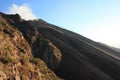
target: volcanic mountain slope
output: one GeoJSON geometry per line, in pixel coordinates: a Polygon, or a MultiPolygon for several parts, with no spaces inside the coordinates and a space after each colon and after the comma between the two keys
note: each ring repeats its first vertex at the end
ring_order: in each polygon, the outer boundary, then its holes
{"type": "Polygon", "coordinates": [[[34,58],[32,54],[31,49],[28,43],[24,38],[21,32],[19,32],[16,28],[9,24],[8,20],[12,22],[13,22],[12,17],[17,21],[20,20],[16,17],[19,15],[5,17],[6,15],[2,13],[0,13],[0,80],[62,80],[56,76],[51,70],[47,68],[45,63],[41,60],[37,58],[34,58]]]}
{"type": "Polygon", "coordinates": [[[120,52],[108,46],[104,45],[100,43],[95,42],[80,35],[75,33],[61,28],[54,25],[48,23],[40,19],[39,20],[29,21],[25,21],[21,19],[19,15],[5,15],[4,13],[4,17],[9,24],[11,24],[13,27],[18,29],[23,35],[26,40],[29,44],[32,50],[32,54],[35,58],[39,58],[43,60],[49,68],[55,72],[58,76],[67,80],[120,80],[120,52]]]}

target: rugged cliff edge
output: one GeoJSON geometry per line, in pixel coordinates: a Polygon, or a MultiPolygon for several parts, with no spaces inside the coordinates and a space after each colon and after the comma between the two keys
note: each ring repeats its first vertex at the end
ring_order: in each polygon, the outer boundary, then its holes
{"type": "MultiPolygon", "coordinates": [[[[30,65],[26,64],[28,65],[25,67],[34,66],[33,69],[37,66],[37,71],[46,70],[44,71],[46,72],[43,71],[44,75],[42,76],[41,73],[42,72],[38,73],[43,77],[48,79],[44,79],[46,80],[55,80],[59,79],[59,78],[55,76],[55,74],[48,69],[43,67],[44,66],[39,66],[41,61],[42,60],[38,60],[41,59],[46,63],[47,67],[51,69],[53,71],[60,77],[66,80],[120,80],[120,51],[100,43],[95,42],[91,40],[73,32],[63,29],[54,25],[48,23],[40,19],[39,20],[29,21],[22,20],[18,14],[14,15],[8,15],[0,13],[2,14],[1,20],[4,19],[1,23],[2,27],[4,25],[5,28],[3,29],[1,28],[2,35],[7,35],[10,37],[7,37],[14,47],[23,53],[22,55],[18,52],[15,53],[19,53],[17,60],[15,56],[15,62],[16,61],[17,61],[23,66],[25,65],[24,61],[27,61],[30,65]],[[28,57],[23,58],[24,54],[28,57]],[[12,30],[11,29],[15,30],[15,34],[12,30]],[[9,25],[9,28],[5,26],[9,25]],[[12,35],[8,34],[12,32],[12,35]],[[18,44],[12,44],[16,42],[17,43],[18,44]],[[23,46],[19,48],[18,47],[18,46],[23,46]],[[27,59],[28,60],[21,60],[23,59],[27,59]],[[10,29],[10,30],[6,30],[5,30],[6,29],[10,29]],[[14,39],[15,41],[11,40],[14,39]],[[17,36],[14,35],[18,34],[17,35],[17,36]],[[18,43],[16,41],[20,42],[18,43]],[[33,59],[36,58],[38,59],[33,59]]],[[[11,58],[7,61],[3,59],[5,57],[1,57],[1,63],[5,65],[10,61],[14,61],[14,60],[11,60],[11,58]]],[[[35,73],[33,78],[38,77],[38,80],[39,80],[40,75],[39,78],[35,73]]],[[[1,44],[4,46],[7,43],[2,42],[1,44]]],[[[0,50],[5,52],[3,52],[4,54],[7,50],[0,50]]],[[[30,78],[29,75],[25,75],[29,77],[26,78],[30,78]]],[[[28,70],[24,70],[29,72],[29,67],[28,70]]],[[[6,75],[5,71],[3,73],[6,75]]],[[[1,49],[4,48],[4,47],[1,47],[1,49]]]]}
{"type": "Polygon", "coordinates": [[[28,43],[24,38],[21,32],[11,25],[12,24],[18,23],[18,22],[22,21],[22,20],[19,15],[8,15],[1,13],[0,14],[0,80],[60,80],[51,70],[47,68],[45,63],[40,59],[36,58],[33,57],[31,49],[28,43]]]}

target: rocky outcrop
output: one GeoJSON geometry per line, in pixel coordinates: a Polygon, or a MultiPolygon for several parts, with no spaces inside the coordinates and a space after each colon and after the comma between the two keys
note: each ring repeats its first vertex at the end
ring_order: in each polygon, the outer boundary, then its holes
{"type": "Polygon", "coordinates": [[[32,50],[33,55],[34,57],[42,59],[51,70],[56,71],[61,61],[62,55],[59,49],[49,40],[44,38],[38,31],[37,27],[33,27],[32,25],[34,25],[29,23],[31,22],[24,21],[22,22],[20,22],[19,25],[16,25],[14,24],[23,34],[25,38],[28,42],[32,50]]]}
{"type": "Polygon", "coordinates": [[[21,22],[19,21],[23,21],[19,15],[18,14],[12,15],[14,14],[9,15],[3,14],[5,13],[0,12],[0,18],[4,19],[8,22],[12,24],[15,24],[21,22]]]}
{"type": "Polygon", "coordinates": [[[24,38],[24,37],[20,31],[15,28],[13,24],[17,24],[17,23],[22,21],[22,20],[18,14],[14,15],[8,15],[1,13],[0,14],[0,80],[62,80],[56,76],[51,70],[46,67],[46,65],[41,59],[35,58],[33,56],[31,48],[28,43],[24,38]]]}

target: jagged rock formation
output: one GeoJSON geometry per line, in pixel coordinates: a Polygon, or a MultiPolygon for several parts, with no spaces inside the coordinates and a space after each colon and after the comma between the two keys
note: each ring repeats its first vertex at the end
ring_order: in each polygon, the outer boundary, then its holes
{"type": "MultiPolygon", "coordinates": [[[[31,49],[31,52],[27,52],[25,53],[30,53],[32,52],[33,53],[28,55],[31,56],[33,55],[35,58],[39,58],[43,60],[50,69],[54,71],[57,75],[66,80],[120,80],[120,52],[114,48],[109,47],[100,43],[95,42],[80,35],[75,33],[61,28],[54,25],[48,23],[42,20],[29,21],[25,21],[21,19],[19,15],[12,15],[10,18],[10,15],[5,15],[4,13],[4,17],[5,21],[12,25],[10,26],[15,28],[15,29],[20,31],[23,35],[24,36],[23,39],[25,38],[29,45],[31,49]]],[[[29,61],[38,65],[38,60],[30,59],[29,61]]],[[[5,74],[1,72],[0,73],[3,74],[1,75],[5,77],[5,74]]],[[[9,32],[5,30],[4,32],[9,33],[9,32]]],[[[24,47],[24,52],[27,51],[24,47]]],[[[5,45],[7,45],[3,42],[2,44],[5,45]]]]}
{"type": "Polygon", "coordinates": [[[33,52],[34,57],[41,58],[45,63],[46,61],[47,66],[54,71],[56,71],[57,68],[61,60],[62,55],[60,51],[50,40],[43,37],[38,31],[36,27],[32,27],[34,26],[30,23],[32,22],[24,21],[22,21],[16,24],[12,24],[21,31],[26,39],[30,45],[32,49],[32,54],[33,52]]]}
{"type": "Polygon", "coordinates": [[[14,26],[10,24],[14,24],[20,22],[18,21],[22,21],[22,20],[18,14],[14,15],[6,15],[2,13],[0,13],[0,80],[60,80],[51,70],[47,68],[45,63],[41,60],[33,57],[31,49],[28,43],[24,38],[21,32],[16,29],[18,28],[12,27],[14,26]]]}

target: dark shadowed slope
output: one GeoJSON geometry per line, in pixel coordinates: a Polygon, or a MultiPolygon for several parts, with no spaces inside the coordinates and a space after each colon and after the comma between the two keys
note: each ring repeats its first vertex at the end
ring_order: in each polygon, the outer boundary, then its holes
{"type": "Polygon", "coordinates": [[[33,56],[39,58],[40,58],[46,63],[48,67],[54,71],[59,76],[66,79],[67,80],[120,80],[120,55],[119,51],[115,50],[114,49],[96,42],[95,42],[80,35],[75,33],[61,28],[47,23],[42,20],[28,21],[21,20],[19,21],[14,21],[14,19],[11,20],[14,22],[9,21],[14,27],[18,28],[19,31],[21,31],[25,38],[28,42],[31,47],[33,56]]]}
{"type": "MultiPolygon", "coordinates": [[[[106,74],[110,76],[116,80],[118,80],[120,79],[119,74],[120,76],[120,62],[117,55],[117,58],[113,56],[114,52],[108,52],[108,51],[101,48],[100,49],[100,45],[98,46],[95,45],[98,44],[94,42],[84,38],[84,37],[80,36],[82,37],[77,36],[79,37],[74,36],[76,37],[69,35],[71,36],[66,35],[65,33],[61,34],[58,32],[55,34],[54,30],[41,28],[40,31],[40,32],[44,32],[41,34],[47,33],[44,36],[50,40],[60,49],[63,54],[63,62],[61,62],[60,70],[60,72],[62,68],[64,72],[60,74],[67,73],[71,76],[73,76],[77,79],[82,79],[80,78],[87,80],[86,77],[87,76],[91,76],[97,74],[102,74],[100,75],[104,76],[104,72],[106,74]],[[97,72],[94,74],[89,71],[86,70],[92,67],[93,69],[92,71],[97,72]],[[66,64],[68,65],[64,66],[62,66],[66,64]],[[73,63],[74,61],[75,59],[75,63],[73,63]],[[96,71],[95,69],[96,67],[97,69],[96,71]],[[73,73],[72,75],[70,74],[73,73]],[[102,71],[100,72],[98,71],[102,71]],[[47,36],[48,35],[50,36],[47,36]],[[81,64],[82,63],[84,64],[81,64]],[[86,75],[87,74],[89,75],[86,75]]],[[[96,80],[103,80],[105,79],[97,78],[93,78],[96,80]]],[[[94,80],[87,77],[88,79],[92,80],[94,80]]]]}

